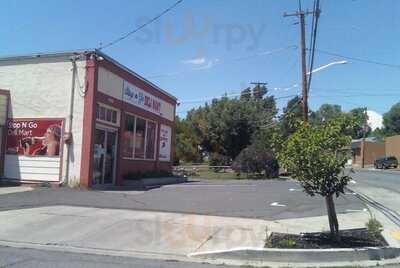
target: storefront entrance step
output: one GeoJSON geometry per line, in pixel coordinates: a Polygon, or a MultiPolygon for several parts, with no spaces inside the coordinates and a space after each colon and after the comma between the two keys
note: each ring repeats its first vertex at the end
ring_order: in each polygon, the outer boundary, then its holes
{"type": "Polygon", "coordinates": [[[132,187],[136,187],[145,189],[162,186],[162,185],[175,184],[183,183],[187,182],[187,178],[173,177],[164,177],[160,178],[149,178],[137,180],[125,180],[123,183],[124,186],[132,187]]]}

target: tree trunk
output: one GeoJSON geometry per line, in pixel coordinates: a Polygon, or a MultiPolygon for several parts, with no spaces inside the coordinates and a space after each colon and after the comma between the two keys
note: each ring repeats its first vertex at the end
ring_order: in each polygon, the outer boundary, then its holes
{"type": "Polygon", "coordinates": [[[329,223],[331,236],[333,240],[340,241],[339,230],[339,226],[336,213],[335,207],[332,194],[325,197],[325,199],[327,208],[329,223]]]}

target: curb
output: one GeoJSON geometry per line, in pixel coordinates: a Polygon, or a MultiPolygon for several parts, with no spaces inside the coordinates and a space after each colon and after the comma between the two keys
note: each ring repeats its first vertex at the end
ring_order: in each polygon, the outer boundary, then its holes
{"type": "Polygon", "coordinates": [[[149,188],[158,187],[164,185],[175,184],[184,183],[188,181],[188,179],[187,178],[173,177],[164,177],[162,178],[152,178],[136,180],[129,181],[125,181],[123,186],[133,187],[142,188],[149,188]]]}
{"type": "Polygon", "coordinates": [[[394,259],[400,256],[400,248],[390,247],[369,247],[353,249],[349,248],[327,249],[288,249],[266,248],[236,248],[229,250],[202,252],[188,254],[188,257],[194,258],[228,260],[255,261],[285,263],[317,263],[319,264],[336,262],[346,260],[346,262],[375,261],[394,259]]]}

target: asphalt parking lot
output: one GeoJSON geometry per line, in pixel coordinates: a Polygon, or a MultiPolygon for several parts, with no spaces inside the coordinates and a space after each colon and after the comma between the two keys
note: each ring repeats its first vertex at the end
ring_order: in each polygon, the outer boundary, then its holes
{"type": "MultiPolygon", "coordinates": [[[[138,191],[126,189],[111,190],[107,191],[60,188],[51,188],[39,187],[31,191],[4,194],[0,195],[0,210],[9,210],[44,206],[61,205],[140,210],[160,211],[221,216],[253,218],[272,220],[319,216],[326,215],[326,211],[324,199],[318,196],[312,197],[306,195],[298,184],[291,180],[220,180],[199,180],[181,184],[168,185],[145,191],[138,191]]],[[[365,206],[353,195],[347,194],[335,200],[336,208],[338,213],[347,213],[364,210],[365,206]]]]}

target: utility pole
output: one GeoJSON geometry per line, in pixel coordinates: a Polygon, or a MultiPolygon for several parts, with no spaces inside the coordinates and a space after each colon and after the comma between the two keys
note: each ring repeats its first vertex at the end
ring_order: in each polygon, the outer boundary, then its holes
{"type": "MultiPolygon", "coordinates": [[[[269,83],[263,82],[252,82],[249,84],[255,85],[255,91],[261,91],[262,87],[267,87],[265,86],[269,83]]],[[[256,92],[256,94],[258,93],[262,93],[260,92],[256,92]]],[[[254,91],[253,89],[253,93],[254,95],[254,91]]]]}
{"type": "MultiPolygon", "coordinates": [[[[300,28],[300,40],[301,64],[302,92],[303,115],[303,117],[305,122],[309,121],[308,120],[308,97],[307,74],[306,54],[305,35],[305,16],[307,15],[314,14],[314,12],[312,11],[303,11],[299,2],[299,9],[297,12],[291,13],[284,13],[283,16],[286,17],[294,16],[299,17],[300,23],[299,22],[300,28]]],[[[319,13],[319,10],[315,11],[319,13]]]]}
{"type": "Polygon", "coordinates": [[[250,84],[256,85],[258,87],[262,85],[263,86],[265,86],[269,83],[263,82],[251,82],[250,84]]]}
{"type": "Polygon", "coordinates": [[[361,162],[361,168],[364,168],[365,164],[365,142],[366,134],[368,130],[368,122],[367,107],[364,108],[363,121],[363,135],[361,147],[361,153],[362,157],[361,162]]]}

